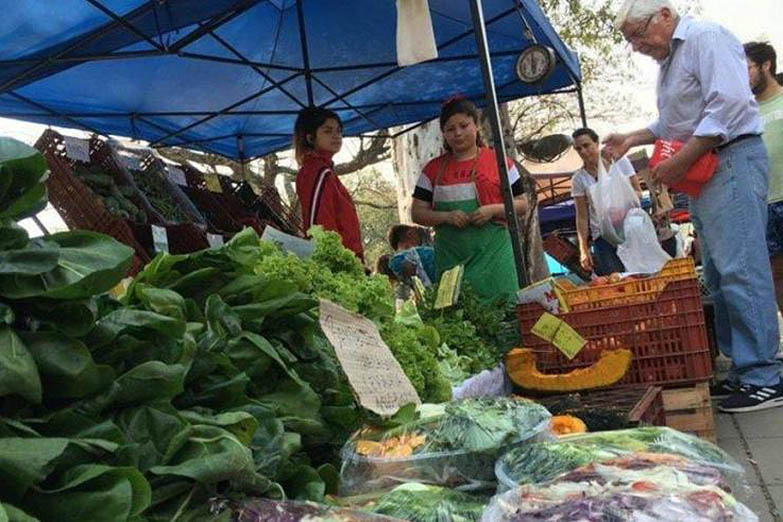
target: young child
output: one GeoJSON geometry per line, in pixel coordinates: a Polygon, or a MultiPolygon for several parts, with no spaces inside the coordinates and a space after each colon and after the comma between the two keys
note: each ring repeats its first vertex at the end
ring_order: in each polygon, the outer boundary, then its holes
{"type": "Polygon", "coordinates": [[[358,216],[355,206],[350,194],[334,172],[332,158],[340,150],[342,143],[342,123],[337,113],[323,108],[309,107],[300,111],[295,124],[294,135],[295,155],[300,168],[296,178],[296,190],[302,210],[302,217],[305,231],[314,225],[320,225],[325,229],[337,232],[341,237],[344,246],[352,251],[363,261],[364,255],[358,216]]]}
{"type": "Polygon", "coordinates": [[[388,234],[389,242],[395,253],[390,258],[388,263],[390,270],[394,273],[398,280],[409,284],[414,275],[418,277],[426,288],[437,282],[436,274],[434,248],[428,243],[429,235],[427,230],[421,227],[400,224],[391,227],[388,234]]]}

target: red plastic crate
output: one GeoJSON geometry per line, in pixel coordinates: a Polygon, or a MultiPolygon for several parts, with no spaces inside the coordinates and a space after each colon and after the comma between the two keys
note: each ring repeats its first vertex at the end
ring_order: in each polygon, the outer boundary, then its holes
{"type": "Polygon", "coordinates": [[[65,153],[65,147],[62,137],[54,131],[46,130],[34,145],[44,156],[48,164],[50,173],[46,182],[49,200],[70,229],[79,229],[90,230],[108,235],[133,248],[136,252],[128,275],[135,275],[149,262],[150,258],[147,252],[136,239],[132,227],[123,219],[113,216],[100,202],[92,191],[80,180],[72,174],[72,166],[65,153]]]}
{"type": "Polygon", "coordinates": [[[604,349],[626,348],[632,351],[633,356],[630,369],[618,386],[655,385],[671,386],[708,380],[712,375],[712,366],[699,287],[696,279],[670,281],[656,299],[632,304],[622,304],[598,308],[572,311],[559,316],[589,342],[574,359],[570,360],[551,344],[530,332],[545,310],[537,303],[518,305],[517,310],[524,346],[537,352],[538,369],[546,373],[562,373],[592,365],[604,349]]]}
{"type": "Polygon", "coordinates": [[[583,279],[590,280],[590,274],[581,267],[580,262],[579,248],[567,239],[560,236],[556,231],[543,238],[543,247],[546,253],[583,279]]]}

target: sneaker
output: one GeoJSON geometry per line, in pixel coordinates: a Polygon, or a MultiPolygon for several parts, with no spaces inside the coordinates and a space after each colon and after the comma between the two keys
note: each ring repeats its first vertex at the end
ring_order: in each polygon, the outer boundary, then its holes
{"type": "Polygon", "coordinates": [[[728,397],[739,390],[740,386],[734,382],[730,381],[726,379],[722,379],[724,380],[717,381],[710,386],[710,392],[711,398],[716,399],[722,399],[728,397]]]}
{"type": "Polygon", "coordinates": [[[718,404],[718,410],[728,413],[738,413],[756,411],[783,406],[783,383],[780,383],[773,387],[764,387],[748,385],[742,385],[740,389],[718,404]]]}

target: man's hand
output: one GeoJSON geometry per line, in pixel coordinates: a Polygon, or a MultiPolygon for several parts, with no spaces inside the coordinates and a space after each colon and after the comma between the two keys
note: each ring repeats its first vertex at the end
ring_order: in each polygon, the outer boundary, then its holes
{"type": "Polygon", "coordinates": [[[589,250],[583,250],[580,254],[580,264],[583,269],[589,272],[593,272],[593,262],[591,254],[589,250]]]}
{"type": "Polygon", "coordinates": [[[671,186],[682,180],[686,173],[689,165],[685,165],[681,158],[677,157],[680,155],[675,155],[675,156],[659,163],[652,171],[652,176],[655,181],[666,185],[667,186],[671,186]]]}
{"type": "Polygon", "coordinates": [[[603,141],[606,147],[607,151],[613,158],[617,159],[623,157],[628,151],[632,145],[630,136],[626,134],[614,133],[607,136],[603,141]]]}
{"type": "Polygon", "coordinates": [[[448,212],[447,220],[447,224],[448,224],[457,228],[464,228],[470,223],[470,219],[469,215],[462,211],[457,210],[448,212]]]}
{"type": "Polygon", "coordinates": [[[480,226],[485,224],[495,217],[495,210],[488,205],[486,205],[478,208],[477,210],[470,214],[470,221],[472,225],[476,226],[480,226]]]}

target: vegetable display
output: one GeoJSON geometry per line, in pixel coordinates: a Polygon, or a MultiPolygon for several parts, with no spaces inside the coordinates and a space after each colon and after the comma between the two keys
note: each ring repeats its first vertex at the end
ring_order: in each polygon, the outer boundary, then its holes
{"type": "Polygon", "coordinates": [[[97,165],[84,166],[79,164],[74,170],[76,177],[82,181],[95,193],[106,208],[112,215],[139,223],[144,223],[148,220],[146,214],[132,200],[135,190],[131,185],[117,184],[113,175],[97,165]]]}
{"type": "Polygon", "coordinates": [[[591,433],[563,437],[556,441],[542,441],[512,449],[499,459],[495,468],[500,489],[505,490],[524,484],[539,484],[553,479],[562,474],[587,464],[606,461],[636,452],[672,454],[687,458],[695,463],[718,470],[733,482],[740,482],[743,472],[742,468],[734,459],[712,443],[665,427],[646,427],[618,431],[591,433]]]}
{"type": "Polygon", "coordinates": [[[743,504],[739,502],[728,492],[714,482],[719,479],[714,469],[682,459],[658,455],[659,463],[655,464],[643,455],[634,455],[609,463],[579,468],[548,483],[540,485],[524,485],[495,497],[483,514],[482,522],[560,521],[575,520],[590,522],[616,521],[629,522],[652,520],[713,522],[718,521],[740,521],[757,522],[758,518],[743,504]]]}
{"type": "Polygon", "coordinates": [[[539,371],[536,367],[536,353],[529,349],[517,348],[510,351],[506,357],[506,368],[511,379],[516,385],[526,389],[532,390],[554,392],[568,392],[598,388],[611,385],[621,380],[629,369],[632,357],[632,351],[625,349],[606,350],[600,353],[600,359],[587,368],[576,369],[564,374],[546,374],[539,371]]]}
{"type": "Polygon", "coordinates": [[[499,398],[495,399],[467,399],[433,407],[418,419],[387,429],[366,429],[357,433],[346,444],[342,453],[341,494],[351,495],[384,490],[404,482],[413,481],[467,490],[476,490],[495,487],[494,467],[498,454],[506,448],[533,439],[546,433],[550,416],[544,407],[529,401],[499,398]]]}
{"type": "Polygon", "coordinates": [[[139,170],[131,170],[130,172],[139,189],[143,192],[154,209],[158,211],[164,219],[172,223],[180,223],[189,222],[190,220],[186,213],[182,210],[172,195],[166,181],[161,175],[159,171],[150,169],[145,171],[139,170]]]}

